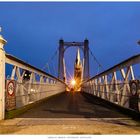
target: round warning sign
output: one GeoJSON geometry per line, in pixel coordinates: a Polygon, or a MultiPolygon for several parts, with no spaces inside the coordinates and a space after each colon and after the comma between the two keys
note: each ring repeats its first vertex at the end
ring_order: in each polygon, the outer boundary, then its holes
{"type": "Polygon", "coordinates": [[[133,96],[134,94],[134,97],[137,93],[137,83],[136,82],[132,82],[131,85],[131,92],[133,96]]]}
{"type": "Polygon", "coordinates": [[[12,96],[14,93],[15,87],[14,86],[14,82],[13,81],[9,81],[9,83],[7,85],[7,91],[10,96],[12,96]]]}

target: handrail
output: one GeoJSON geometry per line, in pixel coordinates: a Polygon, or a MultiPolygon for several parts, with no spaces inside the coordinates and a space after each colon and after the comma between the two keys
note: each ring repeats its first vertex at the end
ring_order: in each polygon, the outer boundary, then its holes
{"type": "Polygon", "coordinates": [[[32,71],[45,75],[49,76],[49,77],[54,79],[64,84],[65,84],[63,81],[47,73],[42,70],[39,70],[41,69],[34,67],[36,66],[33,66],[18,58],[9,54],[6,54],[6,63],[13,64],[11,65],[16,65],[16,63],[18,67],[20,64],[21,68],[23,68],[24,70],[25,65],[27,70],[28,68],[32,69],[32,71]]]}
{"type": "Polygon", "coordinates": [[[115,71],[117,71],[126,67],[128,67],[132,65],[137,64],[139,61],[140,63],[140,54],[133,56],[125,60],[120,63],[119,63],[112,67],[108,69],[103,72],[99,73],[99,74],[94,76],[94,77],[91,78],[86,81],[82,82],[85,83],[89,81],[94,79],[95,78],[101,77],[101,76],[109,74],[115,71]]]}

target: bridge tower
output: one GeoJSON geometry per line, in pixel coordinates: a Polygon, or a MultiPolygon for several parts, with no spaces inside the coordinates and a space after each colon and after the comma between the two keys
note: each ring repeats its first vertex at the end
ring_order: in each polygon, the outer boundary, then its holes
{"type": "Polygon", "coordinates": [[[84,41],[84,65],[83,78],[85,80],[89,79],[89,42],[86,38],[84,41]]]}
{"type": "Polygon", "coordinates": [[[64,42],[61,38],[61,40],[59,40],[59,57],[58,62],[59,60],[58,65],[58,78],[64,81],[65,81],[64,67],[64,42]]]}
{"type": "Polygon", "coordinates": [[[67,48],[72,47],[78,47],[83,50],[84,56],[84,65],[83,76],[83,80],[85,80],[89,79],[90,75],[89,74],[89,42],[86,38],[84,41],[85,42],[64,42],[64,40],[62,39],[60,40],[59,41],[59,52],[58,67],[58,78],[64,81],[65,80],[64,65],[64,60],[63,62],[64,57],[64,53],[67,48]]]}

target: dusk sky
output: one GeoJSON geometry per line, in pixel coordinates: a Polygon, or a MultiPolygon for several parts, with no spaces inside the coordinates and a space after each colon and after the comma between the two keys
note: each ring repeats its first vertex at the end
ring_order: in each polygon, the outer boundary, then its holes
{"type": "MultiPolygon", "coordinates": [[[[35,2],[26,3],[24,2],[9,3],[11,2],[4,3],[0,2],[0,25],[2,28],[2,33],[1,33],[8,42],[5,47],[6,52],[15,56],[39,68],[43,68],[50,58],[55,52],[58,47],[59,38],[63,38],[65,42],[66,41],[83,41],[86,37],[89,41],[89,46],[92,51],[98,59],[105,69],[106,69],[140,52],[140,46],[137,45],[137,42],[140,38],[140,2],[132,2],[128,3],[124,2],[89,2],[91,3],[85,2],[81,3],[77,2],[35,2]]],[[[76,53],[76,49],[70,48],[65,52],[66,64],[68,70],[72,75],[73,69],[74,61],[76,53]]],[[[97,66],[93,60],[90,54],[91,74],[96,74],[97,70],[97,66]]],[[[53,62],[55,66],[51,66],[50,70],[57,66],[57,57],[55,57],[53,62]]],[[[50,71],[55,74],[53,70],[50,71]]]]}

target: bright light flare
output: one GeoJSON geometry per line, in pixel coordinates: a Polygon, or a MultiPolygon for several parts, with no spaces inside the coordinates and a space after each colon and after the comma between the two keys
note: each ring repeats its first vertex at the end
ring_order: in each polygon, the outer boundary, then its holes
{"type": "Polygon", "coordinates": [[[71,81],[71,85],[73,86],[77,83],[76,82],[73,78],[71,81]]]}

